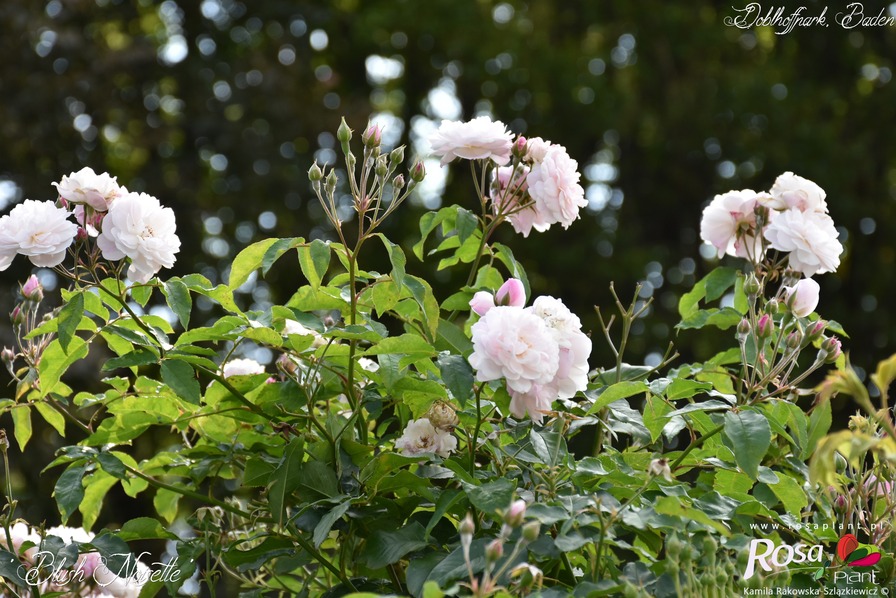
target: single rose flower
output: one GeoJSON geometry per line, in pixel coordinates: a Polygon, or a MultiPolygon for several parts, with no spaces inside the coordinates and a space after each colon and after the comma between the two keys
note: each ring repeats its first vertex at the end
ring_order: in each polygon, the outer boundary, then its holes
{"type": "Polygon", "coordinates": [[[815,311],[819,301],[820,288],[817,282],[809,278],[799,280],[794,286],[784,286],[784,294],[785,302],[791,309],[794,315],[798,317],[805,317],[815,311]]]}
{"type": "Polygon", "coordinates": [[[441,158],[441,165],[445,165],[457,158],[472,160],[476,159],[491,160],[500,166],[510,162],[512,146],[512,135],[501,121],[492,121],[488,116],[481,116],[466,122],[444,120],[437,131],[430,139],[434,155],[441,158]]]}
{"type": "Polygon", "coordinates": [[[529,193],[535,203],[536,217],[532,227],[541,232],[548,229],[551,224],[558,223],[567,229],[579,216],[579,210],[589,204],[584,196],[584,191],[579,183],[580,175],[577,170],[577,162],[570,157],[563,146],[553,145],[548,148],[542,161],[533,165],[526,179],[529,193]]]}
{"type": "Polygon", "coordinates": [[[86,167],[78,171],[62,177],[61,181],[57,183],[51,183],[56,187],[60,197],[70,203],[87,205],[99,212],[105,212],[115,199],[127,193],[126,189],[118,185],[116,181],[117,177],[112,177],[107,173],[96,174],[91,167],[86,167]]]}
{"type": "Polygon", "coordinates": [[[0,271],[7,269],[16,254],[27,256],[34,265],[42,267],[54,267],[64,260],[67,248],[72,244],[78,229],[77,225],[69,220],[69,212],[48,201],[42,202],[26,200],[13,208],[10,213],[0,218],[0,271]]]}
{"type": "Polygon", "coordinates": [[[799,176],[791,172],[785,172],[778,177],[770,190],[770,195],[774,200],[773,207],[778,210],[797,209],[803,212],[812,211],[824,213],[829,212],[825,201],[826,193],[822,188],[812,181],[799,176]]]}
{"type": "Polygon", "coordinates": [[[428,418],[410,420],[402,435],[395,442],[395,448],[405,455],[412,456],[429,453],[434,453],[445,459],[448,455],[457,448],[457,439],[449,431],[437,429],[428,418]]]}
{"type": "Polygon", "coordinates": [[[808,277],[821,273],[837,271],[843,249],[838,239],[838,234],[832,219],[827,214],[811,211],[803,212],[796,208],[792,208],[778,214],[763,233],[773,249],[789,253],[788,262],[790,267],[808,277]]]}

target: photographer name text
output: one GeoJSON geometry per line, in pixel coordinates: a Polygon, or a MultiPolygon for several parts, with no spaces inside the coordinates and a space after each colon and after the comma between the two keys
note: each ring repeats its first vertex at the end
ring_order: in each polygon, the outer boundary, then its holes
{"type": "Polygon", "coordinates": [[[793,7],[773,6],[765,7],[758,2],[752,2],[740,8],[732,7],[736,15],[724,17],[724,25],[745,29],[751,29],[757,27],[772,27],[777,35],[787,35],[796,29],[818,27],[828,27],[832,24],[845,30],[870,27],[890,27],[896,25],[896,15],[888,13],[888,8],[868,9],[860,2],[854,2],[847,4],[844,10],[833,14],[826,5],[816,14],[809,14],[806,6],[793,7]]]}

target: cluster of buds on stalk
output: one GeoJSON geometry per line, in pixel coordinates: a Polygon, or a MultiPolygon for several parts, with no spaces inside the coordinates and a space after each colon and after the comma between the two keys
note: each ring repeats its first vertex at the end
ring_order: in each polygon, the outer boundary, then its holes
{"type": "MultiPolygon", "coordinates": [[[[405,160],[405,147],[400,146],[387,151],[382,147],[383,126],[370,123],[361,135],[363,149],[360,162],[351,149],[352,131],[343,118],[336,133],[345,161],[348,189],[354,211],[358,214],[362,234],[369,234],[408,197],[413,189],[425,177],[425,170],[421,161],[416,161],[405,174],[398,172],[405,160]]],[[[320,167],[316,161],[308,171],[308,177],[329,221],[340,234],[343,220],[338,208],[343,203],[337,195],[338,179],[335,168],[320,167]]]]}
{"type": "Polygon", "coordinates": [[[16,338],[16,348],[4,347],[0,352],[0,358],[9,373],[19,384],[18,397],[29,388],[28,373],[36,369],[41,355],[52,339],[52,335],[38,335],[33,338],[28,338],[31,332],[39,327],[50,315],[39,316],[39,308],[44,296],[42,286],[37,276],[32,274],[20,287],[20,298],[9,315],[16,338]],[[17,370],[15,364],[19,358],[23,358],[29,368],[17,370]]]}
{"type": "Polygon", "coordinates": [[[487,543],[484,548],[485,568],[481,581],[477,578],[473,569],[470,553],[475,531],[475,523],[470,513],[461,521],[458,528],[461,544],[470,581],[469,586],[474,597],[490,596],[502,589],[501,582],[504,577],[522,592],[529,592],[541,588],[543,580],[543,573],[539,568],[525,562],[519,564],[511,568],[511,566],[527,545],[537,540],[540,533],[540,523],[536,521],[525,522],[526,506],[525,500],[517,499],[502,514],[503,521],[498,536],[487,543]],[[518,528],[519,534],[509,555],[505,558],[505,545],[511,542],[512,537],[518,528]]]}

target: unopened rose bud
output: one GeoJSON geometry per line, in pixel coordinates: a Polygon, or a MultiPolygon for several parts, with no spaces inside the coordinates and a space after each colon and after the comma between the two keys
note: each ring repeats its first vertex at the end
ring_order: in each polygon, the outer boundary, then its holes
{"type": "Polygon", "coordinates": [[[22,296],[26,299],[38,303],[43,299],[43,294],[42,287],[37,277],[38,276],[31,274],[22,287],[22,296]]]}
{"type": "Polygon", "coordinates": [[[10,315],[11,322],[15,326],[19,326],[24,324],[26,319],[25,315],[20,305],[16,305],[12,311],[10,315]]]}
{"type": "Polygon", "coordinates": [[[381,145],[382,135],[382,127],[375,124],[370,124],[364,132],[361,137],[363,144],[367,147],[373,147],[381,145]]]}
{"type": "Polygon", "coordinates": [[[348,147],[347,146],[352,137],[352,130],[348,126],[346,122],[344,116],[337,130],[337,138],[344,147],[348,147]]]}
{"type": "Polygon", "coordinates": [[[6,347],[0,353],[0,362],[7,364],[11,364],[15,359],[15,353],[10,348],[6,347]]]}
{"type": "Polygon", "coordinates": [[[746,337],[750,334],[751,330],[751,326],[749,320],[743,318],[737,327],[737,336],[742,340],[746,339],[746,337]]]}
{"type": "Polygon", "coordinates": [[[842,348],[840,340],[835,337],[829,337],[822,345],[821,349],[826,352],[825,363],[833,363],[842,354],[842,348]]]}
{"type": "Polygon", "coordinates": [[[392,150],[389,155],[389,161],[392,165],[396,165],[402,163],[404,159],[404,146],[399,146],[392,150]]]}
{"type": "Polygon", "coordinates": [[[826,328],[826,322],[822,320],[818,320],[809,324],[806,330],[806,335],[807,341],[811,342],[821,337],[826,328]]]}
{"type": "Polygon", "coordinates": [[[780,309],[780,304],[778,300],[774,299],[770,299],[767,303],[765,309],[765,313],[772,315],[774,315],[778,313],[780,309]]]}
{"type": "Polygon", "coordinates": [[[381,156],[376,160],[375,167],[375,172],[377,176],[382,177],[386,176],[388,172],[388,162],[386,156],[381,156]]]}
{"type": "Polygon", "coordinates": [[[495,307],[494,297],[490,292],[484,291],[480,291],[475,293],[469,304],[473,312],[480,316],[484,316],[489,310],[495,307]]]}
{"type": "Polygon", "coordinates": [[[90,237],[89,231],[82,227],[78,227],[75,237],[76,241],[81,242],[87,241],[90,237]]]}
{"type": "Polygon", "coordinates": [[[761,230],[766,223],[768,223],[770,212],[769,207],[761,204],[757,203],[754,210],[757,220],[757,228],[761,230]]]}
{"type": "Polygon", "coordinates": [[[513,144],[512,149],[512,155],[517,158],[522,160],[525,156],[526,152],[527,141],[525,137],[519,136],[513,144]]]}
{"type": "Polygon", "coordinates": [[[475,532],[475,524],[471,515],[468,513],[460,523],[458,530],[461,535],[472,536],[475,532]]]}
{"type": "Polygon", "coordinates": [[[784,297],[787,305],[795,316],[800,317],[805,317],[812,313],[816,308],[819,302],[820,290],[818,283],[811,279],[802,279],[793,285],[784,287],[784,297]]]}
{"type": "Polygon", "coordinates": [[[485,551],[486,564],[492,564],[498,561],[503,555],[504,550],[503,547],[503,541],[496,538],[487,545],[485,551]]]}
{"type": "Polygon", "coordinates": [[[354,171],[357,160],[353,153],[349,152],[346,156],[347,168],[350,173],[354,171]]]}
{"type": "Polygon", "coordinates": [[[802,333],[797,330],[794,330],[786,337],[785,342],[786,346],[791,350],[795,350],[799,349],[802,343],[803,338],[802,333]]]}
{"type": "Polygon", "coordinates": [[[835,498],[833,506],[835,511],[842,513],[846,511],[848,504],[847,499],[842,495],[840,495],[835,498]]]}
{"type": "Polygon", "coordinates": [[[759,293],[760,289],[760,285],[755,275],[751,271],[747,276],[744,282],[743,289],[744,293],[751,297],[755,297],[759,293]]]}
{"type": "Polygon", "coordinates": [[[772,335],[774,331],[774,322],[772,318],[769,314],[763,314],[758,320],[756,328],[756,334],[760,339],[764,339],[772,335]]]}
{"type": "Polygon", "coordinates": [[[519,280],[515,278],[510,278],[501,286],[495,295],[495,304],[503,306],[524,307],[526,300],[524,284],[519,280]]]}
{"type": "Polygon", "coordinates": [[[322,171],[315,161],[310,168],[308,172],[308,177],[311,182],[316,182],[320,181],[323,177],[323,173],[322,171]]]}
{"type": "Polygon", "coordinates": [[[288,375],[294,375],[298,369],[298,366],[295,360],[286,354],[281,354],[281,356],[277,359],[276,364],[278,368],[288,375]]]}
{"type": "Polygon", "coordinates": [[[541,524],[537,521],[531,521],[522,526],[522,537],[528,542],[533,542],[537,540],[540,534],[541,528],[541,524]]]}
{"type": "Polygon", "coordinates": [[[337,177],[334,171],[331,170],[327,176],[325,181],[327,194],[332,195],[335,191],[337,183],[337,177]]]}
{"type": "Polygon", "coordinates": [[[526,511],[526,503],[522,500],[515,500],[504,514],[504,522],[512,528],[516,528],[522,524],[524,520],[526,511]]]}
{"type": "Polygon", "coordinates": [[[848,461],[838,452],[835,452],[834,455],[835,471],[839,474],[845,473],[848,465],[848,461]]]}
{"type": "Polygon", "coordinates": [[[8,450],[9,446],[9,441],[5,431],[5,429],[0,429],[0,452],[4,453],[8,450]]]}
{"type": "Polygon", "coordinates": [[[425,168],[422,161],[418,161],[412,168],[409,174],[412,180],[416,183],[421,182],[425,177],[425,168]]]}
{"type": "Polygon", "coordinates": [[[400,191],[404,188],[405,184],[405,177],[401,174],[397,174],[393,179],[392,183],[393,187],[396,191],[400,191]]]}

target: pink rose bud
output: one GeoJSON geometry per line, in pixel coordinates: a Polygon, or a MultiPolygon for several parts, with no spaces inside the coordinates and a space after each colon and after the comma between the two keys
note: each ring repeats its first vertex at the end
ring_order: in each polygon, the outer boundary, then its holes
{"type": "Polygon", "coordinates": [[[424,166],[422,162],[418,161],[412,168],[409,174],[411,178],[415,183],[419,183],[424,179],[425,175],[425,170],[424,166]]]}
{"type": "Polygon", "coordinates": [[[834,509],[840,512],[844,512],[847,507],[847,503],[846,498],[842,495],[838,495],[834,502],[834,509]]]}
{"type": "Polygon", "coordinates": [[[507,525],[513,528],[517,527],[523,523],[526,511],[526,503],[522,500],[515,500],[504,514],[504,520],[507,525]]]}
{"type": "Polygon", "coordinates": [[[90,238],[89,231],[83,227],[79,227],[76,232],[76,240],[80,242],[86,241],[90,238]]]}
{"type": "Polygon", "coordinates": [[[522,282],[514,278],[509,279],[500,287],[495,296],[495,303],[498,305],[507,305],[515,307],[523,307],[526,302],[525,289],[522,282]]]}
{"type": "Polygon", "coordinates": [[[6,347],[0,353],[0,361],[7,364],[12,363],[15,359],[15,353],[10,348],[6,347]]]}
{"type": "Polygon", "coordinates": [[[404,188],[405,184],[405,177],[401,174],[397,174],[393,179],[392,184],[396,192],[404,188]]]}
{"type": "Polygon", "coordinates": [[[818,320],[808,325],[807,330],[806,329],[807,340],[811,342],[817,339],[822,335],[826,328],[826,322],[822,320],[818,320]]]}
{"type": "Polygon", "coordinates": [[[485,551],[486,563],[494,563],[500,559],[503,555],[503,543],[501,539],[497,538],[487,545],[485,551]]]}
{"type": "Polygon", "coordinates": [[[794,330],[789,334],[785,340],[785,343],[788,348],[792,350],[796,350],[800,348],[803,339],[802,337],[802,333],[797,330],[794,330]]]}
{"type": "Polygon", "coordinates": [[[812,313],[817,307],[819,300],[820,288],[817,282],[808,278],[800,280],[794,285],[790,287],[784,287],[784,295],[786,303],[796,317],[805,317],[812,313]]]}
{"type": "Polygon", "coordinates": [[[526,151],[527,141],[525,137],[519,136],[513,145],[512,149],[512,153],[514,157],[521,159],[525,157],[526,151]]]}
{"type": "Polygon", "coordinates": [[[10,315],[11,322],[14,326],[18,326],[25,323],[25,315],[22,310],[20,306],[16,305],[10,315]]]}
{"type": "Polygon", "coordinates": [[[739,324],[738,323],[737,330],[737,336],[745,338],[750,334],[751,330],[751,326],[749,320],[743,318],[739,324]]]}
{"type": "Polygon", "coordinates": [[[825,360],[828,364],[834,362],[842,354],[842,348],[840,340],[835,337],[830,337],[823,343],[821,348],[826,354],[825,360]]]}
{"type": "Polygon", "coordinates": [[[495,307],[495,303],[493,295],[491,293],[484,291],[480,291],[475,293],[469,304],[473,312],[480,316],[484,316],[491,308],[495,307]]]}
{"type": "Polygon", "coordinates": [[[36,302],[40,302],[43,297],[42,287],[37,277],[38,276],[31,274],[22,287],[22,294],[25,299],[36,302]]]}
{"type": "Polygon", "coordinates": [[[365,146],[370,147],[378,146],[381,144],[382,134],[382,127],[371,123],[362,135],[362,141],[365,146]]]}
{"type": "Polygon", "coordinates": [[[757,322],[756,333],[758,337],[763,339],[769,337],[774,331],[774,322],[772,318],[769,314],[763,314],[757,322]]]}

